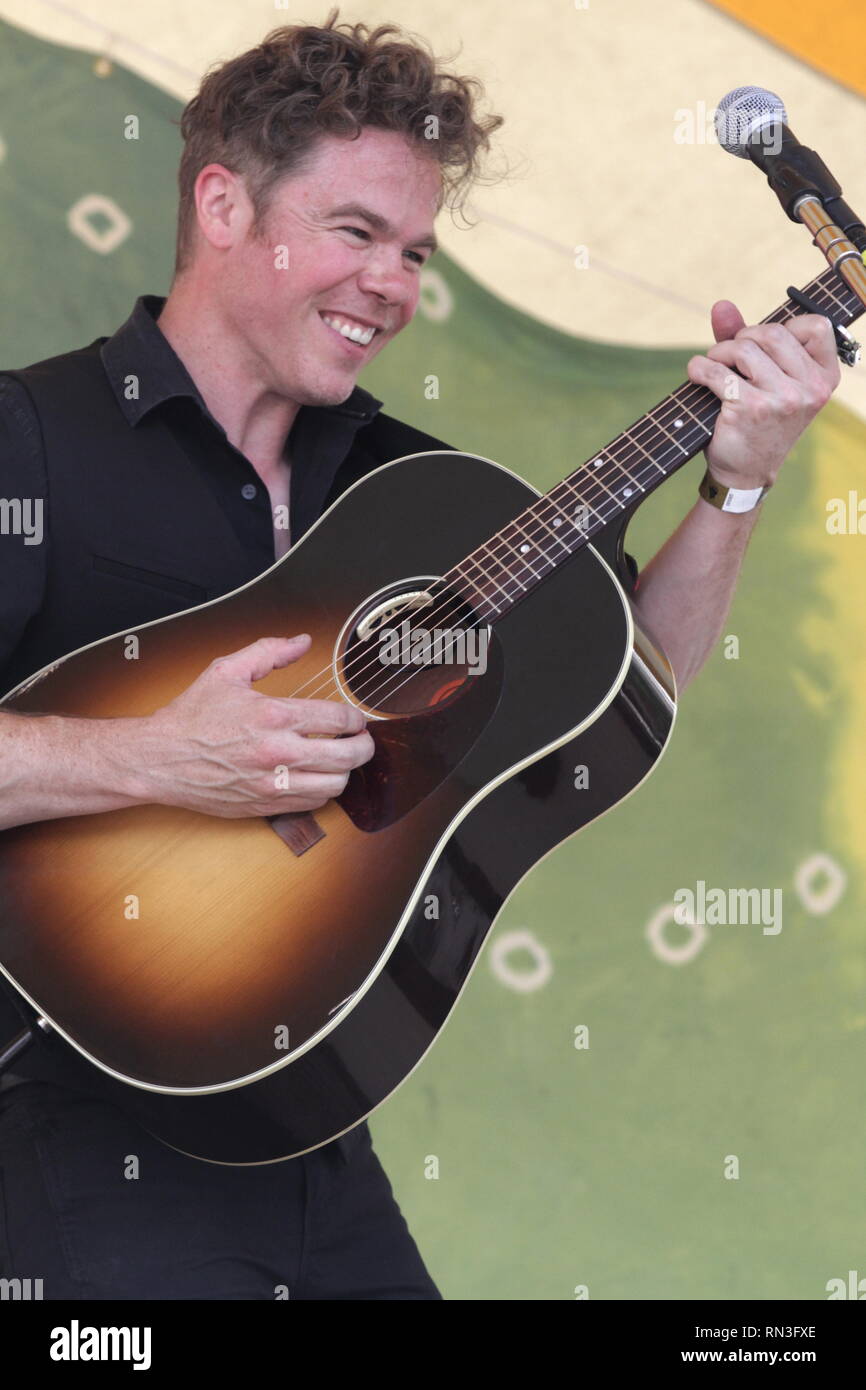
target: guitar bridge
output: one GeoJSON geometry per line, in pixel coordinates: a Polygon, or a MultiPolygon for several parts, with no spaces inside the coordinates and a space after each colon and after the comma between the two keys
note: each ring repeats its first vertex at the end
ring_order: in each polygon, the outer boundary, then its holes
{"type": "Polygon", "coordinates": [[[318,823],[311,812],[305,813],[284,813],[266,818],[275,832],[293,852],[298,857],[304,853],[325,837],[326,833],[318,823]]]}

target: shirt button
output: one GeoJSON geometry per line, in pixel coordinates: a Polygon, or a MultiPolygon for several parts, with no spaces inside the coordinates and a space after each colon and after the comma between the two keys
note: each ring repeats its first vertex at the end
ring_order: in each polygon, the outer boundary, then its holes
{"type": "Polygon", "coordinates": [[[257,489],[255,485],[251,483],[247,483],[241,488],[242,497],[247,500],[250,500],[257,495],[257,489]]]}

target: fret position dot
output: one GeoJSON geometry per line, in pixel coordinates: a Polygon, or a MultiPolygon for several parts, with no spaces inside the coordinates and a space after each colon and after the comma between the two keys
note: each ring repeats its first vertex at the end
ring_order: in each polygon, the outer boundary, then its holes
{"type": "Polygon", "coordinates": [[[525,554],[529,552],[530,546],[526,544],[520,545],[520,553],[525,554]]]}
{"type": "Polygon", "coordinates": [[[678,429],[683,427],[683,421],[680,417],[674,421],[674,427],[678,429]]]}

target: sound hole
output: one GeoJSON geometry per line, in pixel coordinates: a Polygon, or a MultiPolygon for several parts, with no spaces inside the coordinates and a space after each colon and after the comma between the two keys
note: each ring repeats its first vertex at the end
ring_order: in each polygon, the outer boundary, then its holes
{"type": "Polygon", "coordinates": [[[397,717],[446,706],[486,672],[490,630],[460,595],[435,581],[421,587],[418,582],[395,585],[390,591],[381,592],[359,609],[343,634],[336,664],[341,683],[354,703],[380,717],[397,717]]]}

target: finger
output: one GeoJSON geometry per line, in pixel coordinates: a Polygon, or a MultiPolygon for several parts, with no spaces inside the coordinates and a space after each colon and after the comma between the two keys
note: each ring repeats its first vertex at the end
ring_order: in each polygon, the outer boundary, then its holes
{"type": "Polygon", "coordinates": [[[805,314],[789,318],[782,327],[801,344],[806,352],[825,372],[829,372],[831,380],[841,380],[841,373],[833,328],[829,319],[822,315],[805,314]]]}
{"type": "Polygon", "coordinates": [[[711,350],[713,357],[693,357],[688,363],[689,378],[709,387],[722,400],[745,400],[748,392],[755,390],[785,395],[794,389],[794,384],[753,340],[738,338],[717,345],[711,350]],[[741,380],[736,380],[734,392],[731,381],[733,367],[740,374],[741,380]]]}
{"type": "MultiPolygon", "coordinates": [[[[735,342],[747,341],[754,342],[769,359],[786,375],[798,381],[807,381],[815,370],[815,364],[800,341],[784,325],[774,323],[749,326],[738,332],[735,342]]],[[[715,356],[722,345],[717,345],[709,351],[715,356]]]]}
{"type": "Polygon", "coordinates": [[[734,338],[739,330],[745,326],[745,321],[741,313],[731,301],[721,300],[712,305],[711,316],[711,322],[714,335],[717,342],[734,338]]]}
{"type": "Polygon", "coordinates": [[[262,679],[276,669],[283,667],[303,654],[311,642],[310,634],[300,634],[290,638],[264,637],[241,649],[215,660],[212,665],[221,677],[231,680],[239,680],[245,683],[254,682],[262,679]]]}
{"type": "Polygon", "coordinates": [[[291,766],[309,771],[328,772],[348,772],[368,762],[375,751],[375,745],[367,730],[345,738],[333,739],[324,737],[301,740],[306,745],[299,759],[293,746],[291,766]]]}
{"type": "Polygon", "coordinates": [[[366,728],[367,721],[363,713],[354,706],[340,699],[305,699],[292,697],[276,702],[283,706],[284,726],[304,735],[322,734],[329,735],[355,734],[366,728]]]}
{"type": "MultiPolygon", "coordinates": [[[[281,795],[298,798],[313,802],[322,803],[340,795],[345,788],[347,778],[345,772],[322,773],[291,767],[284,776],[287,784],[282,790],[281,795]]],[[[274,789],[269,786],[264,789],[273,799],[274,789]]]]}

